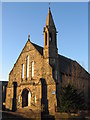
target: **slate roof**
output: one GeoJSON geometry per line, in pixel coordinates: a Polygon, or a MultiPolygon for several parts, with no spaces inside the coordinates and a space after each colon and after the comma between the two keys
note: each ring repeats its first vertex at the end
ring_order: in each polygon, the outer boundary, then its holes
{"type": "MultiPolygon", "coordinates": [[[[58,59],[59,57],[58,61],[59,59],[59,67],[60,65],[59,69],[60,67],[60,72],[68,74],[71,74],[71,66],[73,61],[74,63],[74,61],[70,59],[58,54],[58,59]]],[[[32,43],[34,47],[38,50],[41,55],[43,55],[43,47],[40,46],[33,43],[32,43]]]]}
{"type": "Polygon", "coordinates": [[[74,61],[70,59],[58,54],[58,58],[59,66],[59,71],[64,74],[65,73],[66,74],[70,74],[71,76],[71,73],[72,69],[71,71],[72,65],[74,61]]]}
{"type": "Polygon", "coordinates": [[[90,78],[90,76],[87,75],[90,75],[77,61],[70,59],[61,55],[58,55],[58,58],[59,62],[58,60],[59,64],[59,73],[64,74],[71,76],[71,75],[83,78],[88,79],[89,76],[90,78]]]}
{"type": "MultiPolygon", "coordinates": [[[[76,61],[66,57],[59,54],[58,55],[59,68],[59,72],[62,74],[70,75],[71,76],[73,71],[74,75],[76,73],[79,68],[80,70],[81,77],[83,75],[81,74],[82,72],[83,71],[88,74],[90,74],[76,61]]],[[[34,47],[38,50],[38,51],[43,57],[43,47],[40,46],[33,43],[32,43],[34,47]]]]}
{"type": "Polygon", "coordinates": [[[32,42],[33,45],[38,51],[42,56],[43,54],[43,47],[40,46],[33,43],[32,42]]]}

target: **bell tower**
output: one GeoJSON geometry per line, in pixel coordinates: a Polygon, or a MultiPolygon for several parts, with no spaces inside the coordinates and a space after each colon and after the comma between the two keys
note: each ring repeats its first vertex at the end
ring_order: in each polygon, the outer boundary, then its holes
{"type": "Polygon", "coordinates": [[[57,33],[55,25],[53,19],[52,14],[49,6],[48,16],[47,17],[46,24],[44,28],[44,32],[43,30],[44,34],[44,47],[43,51],[44,59],[48,59],[50,65],[53,67],[54,71],[57,71],[58,60],[58,56],[57,41],[57,33]]]}
{"type": "Polygon", "coordinates": [[[44,34],[44,48],[43,55],[44,53],[44,58],[50,59],[54,59],[53,60],[57,58],[58,54],[57,43],[57,33],[55,25],[53,19],[50,8],[49,9],[48,14],[45,27],[44,28],[44,32],[43,30],[44,34]]]}

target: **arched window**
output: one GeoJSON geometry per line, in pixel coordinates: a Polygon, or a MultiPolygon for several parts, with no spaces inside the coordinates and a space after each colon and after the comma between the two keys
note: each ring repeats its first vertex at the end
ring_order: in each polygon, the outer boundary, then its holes
{"type": "Polygon", "coordinates": [[[49,40],[51,43],[52,39],[52,35],[53,34],[49,33],[49,40]]]}
{"type": "Polygon", "coordinates": [[[24,64],[22,64],[22,81],[24,77],[24,64]]]}
{"type": "Polygon", "coordinates": [[[55,72],[55,79],[57,80],[58,73],[56,69],[55,72]]]}
{"type": "Polygon", "coordinates": [[[26,80],[29,76],[29,56],[27,56],[26,61],[26,80]]]}
{"type": "Polygon", "coordinates": [[[31,93],[28,89],[24,88],[22,92],[22,96],[21,94],[22,98],[22,107],[30,106],[31,104],[31,93]]]}
{"type": "Polygon", "coordinates": [[[34,96],[34,106],[36,103],[36,96],[34,96]]]}
{"type": "Polygon", "coordinates": [[[31,78],[33,78],[34,74],[34,62],[35,61],[31,62],[31,78]]]}
{"type": "Polygon", "coordinates": [[[28,95],[28,106],[32,105],[31,104],[31,92],[29,90],[28,95]]]}
{"type": "Polygon", "coordinates": [[[53,68],[53,77],[56,81],[58,78],[58,71],[53,68]]]}
{"type": "Polygon", "coordinates": [[[47,33],[45,31],[45,45],[47,45],[47,33]]]}

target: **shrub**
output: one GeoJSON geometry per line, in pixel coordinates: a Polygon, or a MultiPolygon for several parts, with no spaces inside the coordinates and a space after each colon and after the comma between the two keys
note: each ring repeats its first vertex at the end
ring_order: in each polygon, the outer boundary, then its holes
{"type": "Polygon", "coordinates": [[[84,97],[84,96],[83,92],[79,92],[78,94],[78,92],[74,87],[69,84],[69,85],[62,88],[61,93],[60,105],[62,113],[63,112],[77,112],[78,110],[82,110],[86,108],[84,97]]]}

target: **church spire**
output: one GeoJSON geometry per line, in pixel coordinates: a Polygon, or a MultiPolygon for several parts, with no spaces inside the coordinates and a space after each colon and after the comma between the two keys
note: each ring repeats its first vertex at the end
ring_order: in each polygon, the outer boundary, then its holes
{"type": "Polygon", "coordinates": [[[57,74],[58,68],[58,55],[57,40],[57,34],[56,29],[52,15],[50,8],[49,6],[48,16],[47,17],[46,24],[44,28],[44,32],[43,30],[44,34],[44,46],[43,53],[44,59],[48,60],[45,62],[49,62],[49,63],[52,67],[52,72],[53,76],[55,79],[56,80],[57,80],[57,76],[58,72],[57,74]],[[56,75],[56,79],[55,77],[56,75]]]}
{"type": "Polygon", "coordinates": [[[51,27],[55,27],[55,26],[52,15],[50,8],[49,6],[48,14],[46,22],[46,26],[51,27]]]}
{"type": "Polygon", "coordinates": [[[44,28],[44,32],[43,30],[44,34],[44,49],[43,53],[45,58],[55,58],[57,55],[56,56],[57,52],[57,34],[55,25],[53,19],[52,14],[49,6],[48,16],[47,17],[46,24],[44,28]]]}

